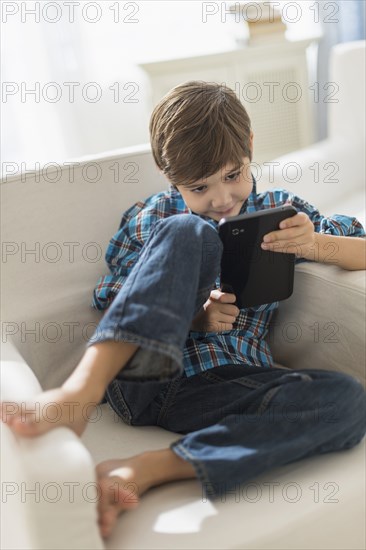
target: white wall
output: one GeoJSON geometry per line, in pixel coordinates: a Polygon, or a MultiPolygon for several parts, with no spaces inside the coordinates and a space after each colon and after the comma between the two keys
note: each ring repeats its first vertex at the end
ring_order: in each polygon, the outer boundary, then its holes
{"type": "MultiPolygon", "coordinates": [[[[217,52],[235,48],[236,38],[245,33],[244,23],[225,13],[231,2],[172,1],[157,1],[127,2],[105,1],[93,2],[78,0],[71,11],[70,2],[2,2],[2,67],[3,91],[14,89],[15,94],[2,97],[2,134],[7,136],[2,143],[2,162],[14,163],[14,168],[33,169],[36,163],[59,162],[63,160],[137,144],[149,142],[148,125],[150,113],[146,103],[150,90],[146,75],[136,66],[139,62],[217,52]],[[102,94],[100,100],[92,102],[95,87],[88,88],[89,96],[83,97],[80,89],[92,82],[96,83],[102,94]],[[37,87],[41,90],[37,102],[31,93],[22,97],[21,92],[37,87]],[[68,82],[80,83],[75,89],[75,102],[70,101],[68,82]],[[120,87],[119,101],[115,103],[113,93],[109,88],[117,82],[120,87]],[[57,87],[62,92],[59,101],[52,102],[57,87]],[[128,94],[134,90],[138,92],[132,97],[138,102],[128,102],[128,94]],[[56,87],[48,87],[51,82],[56,83],[56,87]]],[[[305,25],[309,33],[309,11],[303,9],[301,20],[291,30],[301,36],[305,25]]]]}

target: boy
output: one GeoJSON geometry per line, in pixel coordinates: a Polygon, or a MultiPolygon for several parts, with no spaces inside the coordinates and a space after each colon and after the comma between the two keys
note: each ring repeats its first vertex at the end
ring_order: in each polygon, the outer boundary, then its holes
{"type": "MultiPolygon", "coordinates": [[[[104,398],[125,422],[132,425],[156,425],[184,435],[167,449],[143,453],[128,459],[109,460],[96,466],[102,496],[99,503],[100,527],[103,536],[108,536],[120,512],[137,504],[140,496],[151,487],[173,480],[197,478],[206,497],[214,498],[269,469],[313,455],[353,447],[364,437],[365,429],[366,394],[357,380],[345,374],[316,369],[292,371],[275,366],[265,339],[276,303],[239,310],[235,305],[235,295],[221,292],[219,274],[222,246],[216,229],[220,218],[279,205],[290,200],[299,213],[281,223],[280,229],[266,236],[262,245],[263,249],[296,253],[298,260],[315,259],[324,263],[329,255],[328,243],[335,243],[337,264],[345,269],[365,269],[365,248],[364,231],[357,219],[338,215],[326,218],[307,202],[280,189],[258,195],[250,167],[253,150],[253,135],[248,115],[232,90],[220,84],[191,81],[176,87],[163,97],[152,113],[150,124],[151,145],[155,162],[171,183],[170,189],[138,203],[125,212],[118,231],[111,241],[106,256],[112,274],[98,280],[93,298],[93,307],[106,312],[77,367],[62,387],[41,394],[36,401],[57,403],[62,414],[57,425],[67,425],[80,435],[86,426],[82,411],[84,403],[98,403],[104,398]],[[132,503],[129,482],[138,489],[132,503]],[[70,402],[76,404],[70,419],[70,402]]],[[[19,434],[31,436],[45,432],[56,424],[21,413],[4,419],[19,434]]]]}

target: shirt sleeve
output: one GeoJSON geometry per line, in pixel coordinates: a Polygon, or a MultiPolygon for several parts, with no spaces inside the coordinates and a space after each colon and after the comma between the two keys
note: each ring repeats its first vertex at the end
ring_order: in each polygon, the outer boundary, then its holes
{"type": "Polygon", "coordinates": [[[99,310],[104,310],[108,308],[122,287],[137,261],[144,243],[148,237],[153,224],[152,216],[149,213],[130,211],[123,216],[119,230],[111,239],[106,251],[105,259],[111,274],[101,276],[98,280],[92,296],[92,307],[99,310]]]}
{"type": "Polygon", "coordinates": [[[306,212],[314,225],[314,230],[319,233],[329,234],[339,236],[344,236],[365,237],[365,231],[361,223],[356,217],[352,217],[340,214],[333,214],[327,217],[321,214],[316,208],[297,196],[293,196],[292,203],[298,211],[306,212]]]}
{"type": "MultiPolygon", "coordinates": [[[[288,191],[281,189],[273,190],[274,196],[273,200],[277,206],[288,203],[294,206],[296,210],[306,213],[309,217],[314,225],[314,232],[339,236],[365,237],[365,229],[357,218],[338,214],[333,214],[327,217],[321,214],[317,208],[298,196],[288,191]]],[[[295,263],[301,263],[307,261],[311,261],[304,258],[297,258],[295,263]]]]}
{"type": "Polygon", "coordinates": [[[93,293],[92,303],[92,307],[99,310],[107,309],[116,295],[122,287],[136,262],[137,261],[142,244],[135,240],[129,235],[128,228],[121,228],[112,238],[106,252],[105,259],[110,270],[111,274],[101,276],[98,280],[93,293]]]}

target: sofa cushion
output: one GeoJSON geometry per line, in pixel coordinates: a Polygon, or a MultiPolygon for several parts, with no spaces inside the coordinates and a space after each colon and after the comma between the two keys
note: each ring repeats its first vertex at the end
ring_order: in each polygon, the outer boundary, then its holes
{"type": "Polygon", "coordinates": [[[292,296],[281,303],[278,311],[272,321],[268,340],[275,360],[281,364],[294,369],[316,368],[344,372],[356,377],[361,383],[365,384],[365,350],[366,316],[365,288],[366,280],[364,271],[346,271],[337,266],[307,262],[296,265],[294,291],[292,296]]]}
{"type": "MultiPolygon", "coordinates": [[[[211,501],[204,498],[200,484],[195,480],[178,481],[150,489],[142,498],[138,507],[121,515],[111,536],[106,542],[106,548],[111,550],[136,548],[161,549],[184,548],[207,549],[286,549],[290,550],[363,548],[365,503],[364,495],[365,477],[365,440],[357,446],[349,450],[312,457],[270,470],[250,482],[237,486],[233,492],[218,500],[211,501]]],[[[126,458],[145,451],[165,448],[183,436],[153,426],[133,427],[127,425],[105,404],[99,407],[98,422],[89,423],[81,439],[97,462],[114,458],[126,458]]]]}

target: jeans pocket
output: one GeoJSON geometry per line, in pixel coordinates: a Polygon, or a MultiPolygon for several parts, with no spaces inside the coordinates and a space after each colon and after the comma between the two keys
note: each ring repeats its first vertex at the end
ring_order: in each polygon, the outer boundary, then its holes
{"type": "Polygon", "coordinates": [[[123,394],[121,390],[120,384],[117,380],[113,380],[108,386],[105,395],[106,400],[115,413],[127,424],[130,425],[132,424],[132,413],[127,404],[124,398],[123,394]]]}
{"type": "Polygon", "coordinates": [[[178,391],[183,381],[187,379],[185,375],[180,375],[175,378],[168,383],[156,397],[156,402],[160,409],[157,421],[158,426],[163,420],[167,414],[170,408],[174,405],[174,401],[178,391]]]}

